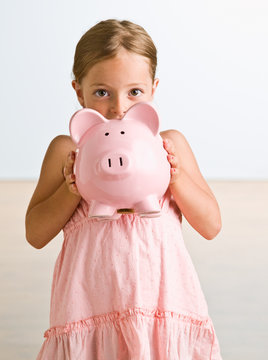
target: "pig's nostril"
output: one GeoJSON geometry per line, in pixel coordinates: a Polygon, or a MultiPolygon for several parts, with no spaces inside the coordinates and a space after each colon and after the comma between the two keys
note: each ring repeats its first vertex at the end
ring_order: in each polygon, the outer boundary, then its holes
{"type": "Polygon", "coordinates": [[[108,159],[109,167],[111,167],[111,159],[108,159]]]}
{"type": "Polygon", "coordinates": [[[120,166],[123,166],[122,156],[121,158],[120,156],[120,166]]]}

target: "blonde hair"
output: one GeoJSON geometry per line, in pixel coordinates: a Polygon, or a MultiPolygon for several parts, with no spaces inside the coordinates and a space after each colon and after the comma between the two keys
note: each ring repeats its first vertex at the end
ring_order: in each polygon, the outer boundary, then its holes
{"type": "Polygon", "coordinates": [[[154,82],[157,63],[157,50],[151,38],[144,29],[144,28],[127,20],[121,21],[114,19],[109,19],[98,23],[87,31],[80,39],[76,47],[74,58],[73,71],[74,78],[79,84],[90,68],[98,62],[116,56],[117,53],[122,47],[129,51],[144,56],[150,60],[150,74],[154,82]]]}

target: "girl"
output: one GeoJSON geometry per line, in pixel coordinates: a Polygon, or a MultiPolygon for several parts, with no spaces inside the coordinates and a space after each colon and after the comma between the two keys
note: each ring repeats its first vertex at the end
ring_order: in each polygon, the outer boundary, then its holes
{"type": "MultiPolygon", "coordinates": [[[[40,250],[63,229],[64,239],[62,249],[56,261],[52,285],[50,327],[45,333],[45,339],[37,360],[66,359],[93,360],[97,359],[114,360],[162,360],[166,359],[195,360],[221,359],[218,342],[197,275],[184,244],[181,229],[182,214],[205,239],[212,239],[220,232],[221,224],[220,211],[215,197],[200,172],[194,156],[185,137],[178,130],[168,130],[161,133],[171,168],[171,178],[169,188],[161,200],[162,213],[159,218],[141,218],[135,214],[124,214],[117,220],[100,222],[87,217],[88,205],[81,197],[76,187],[73,166],[75,158],[75,146],[69,136],[57,136],[49,146],[44,159],[39,180],[26,214],[26,236],[29,243],[40,250]]],[[[152,101],[159,81],[155,76],[157,60],[155,47],[150,37],[143,28],[128,21],[107,20],[100,22],[83,35],[76,47],[73,69],[74,79],[72,85],[82,107],[95,109],[108,119],[121,119],[132,105],[141,101],[152,101]]]]}

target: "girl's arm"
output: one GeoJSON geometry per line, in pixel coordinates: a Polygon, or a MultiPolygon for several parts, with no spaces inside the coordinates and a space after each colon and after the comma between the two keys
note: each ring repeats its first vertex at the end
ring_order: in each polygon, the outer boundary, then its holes
{"type": "Polygon", "coordinates": [[[209,240],[213,239],[219,232],[221,228],[221,217],[219,207],[215,197],[201,173],[191,148],[183,134],[176,130],[168,130],[160,134],[164,140],[164,146],[169,154],[168,159],[171,165],[171,172],[170,189],[176,203],[184,216],[193,228],[197,231],[204,237],[209,240]]]}
{"type": "Polygon", "coordinates": [[[72,175],[72,168],[74,160],[74,154],[75,146],[69,136],[57,136],[50,144],[47,150],[42,166],[39,180],[28,207],[25,220],[26,230],[26,239],[31,245],[38,249],[43,247],[59,233],[71,216],[76,208],[81,198],[77,190],[76,186],[71,184],[74,180],[74,175],[72,175]],[[72,156],[66,156],[72,151],[72,156]]]}

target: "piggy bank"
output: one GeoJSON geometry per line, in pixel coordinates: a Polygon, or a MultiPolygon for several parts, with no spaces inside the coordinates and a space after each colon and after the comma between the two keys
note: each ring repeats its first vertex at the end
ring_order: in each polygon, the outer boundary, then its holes
{"type": "Polygon", "coordinates": [[[122,213],[135,213],[142,217],[155,217],[160,215],[161,209],[159,201],[168,188],[170,177],[170,165],[167,159],[167,153],[163,146],[162,138],[159,134],[159,120],[157,112],[151,104],[146,102],[142,102],[134,105],[129,109],[121,120],[114,119],[109,120],[93,109],[85,108],[76,112],[70,120],[70,136],[77,146],[74,170],[76,177],[76,185],[81,195],[89,204],[89,217],[101,219],[118,219],[122,213]]]}

